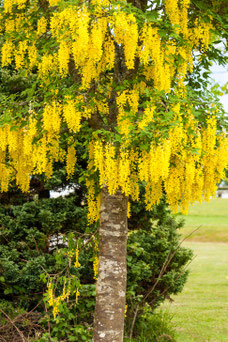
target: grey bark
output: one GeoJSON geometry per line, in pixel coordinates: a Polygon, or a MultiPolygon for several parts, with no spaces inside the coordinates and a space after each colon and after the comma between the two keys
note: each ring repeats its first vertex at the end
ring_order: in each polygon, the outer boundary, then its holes
{"type": "Polygon", "coordinates": [[[115,195],[109,195],[106,187],[103,187],[101,194],[100,225],[99,230],[99,267],[97,283],[97,289],[93,339],[94,342],[123,342],[124,320],[125,304],[126,282],[127,271],[126,266],[127,227],[127,198],[119,189],[115,195]]]}

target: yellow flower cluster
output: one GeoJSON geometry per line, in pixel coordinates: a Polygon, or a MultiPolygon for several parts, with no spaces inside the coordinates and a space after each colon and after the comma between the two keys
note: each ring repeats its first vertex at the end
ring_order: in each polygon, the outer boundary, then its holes
{"type": "Polygon", "coordinates": [[[151,97],[150,102],[146,107],[143,113],[143,115],[141,121],[139,121],[138,126],[140,130],[144,129],[144,127],[148,126],[153,120],[154,112],[156,108],[156,107],[153,102],[154,102],[152,98],[151,97]]]}
{"type": "Polygon", "coordinates": [[[128,305],[125,305],[125,310],[124,315],[126,319],[127,313],[128,305]]]}
{"type": "Polygon", "coordinates": [[[94,241],[94,254],[93,267],[94,275],[94,279],[97,280],[98,271],[99,267],[99,263],[98,252],[99,250],[97,241],[94,241]]]}
{"type": "Polygon", "coordinates": [[[68,179],[72,177],[74,174],[76,161],[77,161],[76,155],[76,151],[74,146],[73,145],[69,145],[67,151],[66,164],[66,168],[67,174],[68,179]]]}
{"type": "Polygon", "coordinates": [[[179,24],[181,29],[181,33],[182,33],[184,38],[187,39],[188,39],[189,35],[188,26],[188,10],[190,2],[190,0],[182,0],[180,3],[180,19],[179,24]]]}
{"type": "Polygon", "coordinates": [[[53,285],[50,281],[47,285],[47,288],[48,302],[51,307],[53,307],[53,316],[55,320],[57,315],[58,314],[60,309],[59,310],[60,303],[69,298],[70,294],[70,286],[68,286],[67,292],[66,290],[65,283],[63,289],[63,293],[59,296],[55,298],[54,296],[53,289],[53,285]]]}
{"type": "Polygon", "coordinates": [[[106,7],[110,5],[110,0],[92,0],[91,3],[92,5],[96,6],[96,10],[99,11],[100,8],[106,7]]]}
{"type": "Polygon", "coordinates": [[[60,0],[48,0],[49,3],[51,7],[53,6],[57,6],[59,4],[60,0]]]}
{"type": "Polygon", "coordinates": [[[78,298],[80,295],[80,294],[78,287],[75,293],[76,299],[76,305],[78,302],[78,298]]]}
{"type": "Polygon", "coordinates": [[[214,150],[215,141],[216,121],[216,117],[212,117],[208,119],[208,125],[207,129],[204,129],[202,135],[202,145],[204,149],[204,153],[202,162],[204,169],[204,179],[203,192],[204,190],[206,200],[209,200],[211,194],[214,195],[217,188],[217,184],[224,175],[223,171],[224,167],[224,163],[228,155],[227,144],[227,138],[225,138],[225,135],[221,135],[218,140],[218,146],[216,150],[214,150]],[[223,167],[220,167],[222,163],[223,167]]]}
{"type": "Polygon", "coordinates": [[[129,151],[121,150],[118,156],[117,154],[117,150],[114,145],[110,143],[105,145],[100,141],[93,142],[94,147],[93,150],[93,155],[91,152],[90,157],[93,161],[92,165],[94,165],[95,169],[99,171],[99,179],[101,187],[106,184],[108,188],[110,194],[114,194],[119,187],[120,186],[126,195],[131,195],[135,199],[137,199],[139,195],[139,187],[136,180],[137,176],[135,172],[135,165],[137,158],[137,154],[133,150],[129,153],[129,151]]]}
{"type": "Polygon", "coordinates": [[[28,55],[29,65],[29,69],[32,70],[37,64],[38,59],[38,55],[36,47],[34,43],[32,45],[28,46],[28,55]]]}
{"type": "Polygon", "coordinates": [[[96,195],[95,190],[95,183],[93,179],[88,179],[86,180],[86,184],[88,191],[87,197],[88,205],[88,212],[87,217],[88,215],[88,220],[89,224],[90,224],[97,221],[99,219],[100,215],[100,194],[96,195]]]}
{"type": "Polygon", "coordinates": [[[140,33],[140,39],[142,42],[142,46],[139,50],[139,57],[141,62],[145,65],[144,70],[145,77],[148,81],[152,79],[154,82],[154,87],[159,90],[164,90],[168,93],[170,92],[171,84],[171,79],[175,70],[173,68],[173,60],[170,59],[170,54],[171,50],[167,51],[167,48],[163,47],[161,43],[161,39],[158,32],[158,28],[152,26],[151,24],[145,23],[141,32],[140,33]]]}
{"type": "Polygon", "coordinates": [[[123,150],[120,153],[119,157],[117,159],[116,153],[116,149],[114,145],[110,143],[105,145],[105,147],[101,141],[96,141],[94,142],[93,158],[95,169],[99,171],[99,179],[101,187],[106,184],[108,188],[110,194],[114,194],[120,185],[128,196],[130,193],[130,185],[129,180],[130,180],[129,176],[131,172],[131,160],[129,156],[129,153],[123,150]]]}
{"type": "Polygon", "coordinates": [[[47,19],[44,17],[42,17],[38,20],[37,25],[37,35],[39,36],[45,33],[46,33],[47,27],[47,19]]]}
{"type": "MultiPolygon", "coordinates": [[[[29,68],[29,64],[28,60],[31,55],[31,44],[33,47],[33,54],[35,57],[37,50],[34,43],[29,40],[34,30],[32,26],[30,18],[18,13],[16,19],[14,14],[8,13],[6,19],[3,21],[4,31],[8,37],[2,45],[1,56],[2,66],[6,66],[11,64],[14,59],[16,65],[16,69],[20,69],[23,67],[29,68]],[[25,38],[18,40],[18,33],[25,38]]],[[[17,1],[7,0],[9,1],[4,1],[4,5],[9,6],[7,11],[11,12],[13,5],[18,5],[17,1]]]]}
{"type": "MultiPolygon", "coordinates": [[[[122,46],[125,58],[125,64],[128,70],[134,68],[136,56],[144,67],[143,73],[148,81],[152,79],[156,89],[170,92],[172,79],[175,73],[173,59],[170,55],[175,53],[175,40],[167,42],[160,38],[158,27],[147,22],[139,29],[135,15],[125,13],[118,5],[114,12],[110,14],[109,1],[93,0],[94,11],[98,16],[94,16],[86,5],[78,6],[70,5],[63,9],[58,6],[58,0],[49,1],[51,7],[49,19],[43,16],[38,17],[36,28],[32,26],[31,19],[19,13],[15,21],[11,6],[24,4],[25,0],[4,0],[5,12],[9,14],[4,24],[4,30],[10,37],[3,44],[1,53],[2,57],[2,66],[8,66],[14,58],[17,70],[25,66],[29,71],[37,65],[40,77],[47,81],[50,73],[54,75],[58,72],[63,78],[69,74],[69,64],[71,57],[71,69],[76,68],[81,77],[81,89],[89,88],[93,80],[98,80],[103,72],[111,70],[114,66],[116,46],[122,46]],[[53,53],[38,53],[37,48],[40,44],[39,40],[47,33],[53,38],[53,53]],[[15,32],[23,33],[24,39],[19,41],[15,32]],[[174,49],[167,48],[168,45],[172,45],[174,49]],[[54,10],[51,6],[57,6],[54,10]]],[[[180,31],[189,43],[182,47],[180,53],[184,60],[181,64],[183,68],[178,70],[181,81],[179,85],[183,86],[187,68],[192,69],[192,60],[191,47],[197,48],[201,41],[201,46],[206,49],[209,43],[211,24],[201,22],[197,18],[192,28],[188,28],[188,16],[189,0],[165,0],[165,10],[175,30],[180,31]]],[[[27,11],[34,11],[33,5],[27,11]]]]}
{"type": "MultiPolygon", "coordinates": [[[[67,278],[65,278],[61,295],[55,297],[54,292],[54,288],[57,288],[57,286],[59,278],[55,278],[55,283],[53,282],[53,278],[50,278],[47,284],[47,291],[46,293],[48,301],[50,307],[53,307],[52,312],[53,312],[54,320],[60,311],[60,304],[66,300],[68,302],[70,296],[74,294],[75,294],[76,300],[76,305],[78,302],[78,298],[80,295],[78,284],[76,288],[75,287],[75,279],[77,279],[75,275],[73,275],[69,276],[69,270],[71,267],[72,263],[72,259],[74,259],[75,257],[74,267],[77,268],[81,267],[81,264],[79,262],[79,252],[78,243],[77,241],[76,249],[69,249],[65,252],[61,253],[61,250],[56,251],[61,254],[59,255],[66,256],[68,259],[68,263],[67,278]]],[[[60,278],[60,284],[62,284],[62,275],[60,278]]]]}
{"type": "Polygon", "coordinates": [[[170,21],[173,25],[174,29],[177,33],[182,33],[184,38],[188,40],[188,33],[189,35],[188,28],[188,10],[190,2],[190,0],[180,0],[182,1],[174,0],[165,0],[165,9],[170,21]]]}
{"type": "MultiPolygon", "coordinates": [[[[165,7],[166,13],[167,13],[172,24],[172,25],[177,26],[179,26],[181,18],[180,17],[180,10],[178,4],[178,0],[165,0],[165,7]]],[[[177,27],[176,26],[176,31],[179,32],[179,28],[177,27]]]]}
{"type": "Polygon", "coordinates": [[[123,12],[119,11],[120,12],[115,12],[114,23],[114,33],[116,41],[118,44],[122,44],[124,46],[125,60],[126,65],[128,69],[130,69],[134,68],[134,62],[136,54],[138,43],[138,26],[136,22],[136,19],[133,14],[127,15],[123,12]]]}
{"type": "Polygon", "coordinates": [[[66,97],[65,98],[65,103],[63,106],[63,117],[70,131],[75,132],[79,131],[81,126],[81,121],[82,117],[88,118],[91,117],[92,110],[93,109],[88,106],[85,105],[83,96],[78,96],[74,98],[66,97]]]}
{"type": "Polygon", "coordinates": [[[17,5],[18,9],[22,9],[24,8],[26,4],[26,0],[5,0],[3,4],[4,5],[4,9],[6,13],[11,13],[13,6],[13,5],[17,5]]]}
{"type": "Polygon", "coordinates": [[[76,257],[74,265],[75,268],[80,268],[81,266],[81,264],[79,262],[79,252],[78,245],[77,245],[75,253],[75,259],[76,257]]]}
{"type": "MultiPolygon", "coordinates": [[[[179,104],[172,108],[176,115],[175,119],[179,121],[174,127],[170,129],[168,138],[157,143],[151,143],[149,151],[136,152],[131,148],[118,150],[114,144],[110,143],[105,144],[101,141],[96,140],[92,143],[93,147],[90,154],[90,166],[95,168],[99,173],[100,187],[106,184],[111,195],[120,187],[126,196],[131,196],[133,200],[137,200],[139,196],[139,182],[142,181],[146,183],[145,190],[145,201],[147,209],[151,210],[153,205],[159,203],[165,188],[168,202],[173,210],[177,211],[180,206],[183,213],[187,213],[189,204],[196,200],[200,202],[203,198],[207,200],[214,195],[216,188],[216,184],[223,175],[223,170],[228,160],[227,139],[224,135],[216,139],[216,121],[215,117],[209,117],[207,123],[207,127],[199,130],[197,121],[195,123],[190,115],[190,122],[184,124],[180,112],[179,104]],[[187,130],[190,126],[195,131],[192,136],[187,134],[187,130]],[[191,146],[187,150],[186,146],[191,146]]],[[[95,220],[99,217],[97,213],[97,208],[93,192],[93,196],[88,198],[89,207],[92,214],[89,215],[91,221],[95,220]]]]}
{"type": "Polygon", "coordinates": [[[198,43],[201,42],[201,49],[206,50],[207,50],[210,40],[210,31],[213,27],[211,23],[199,22],[199,21],[198,17],[195,21],[194,26],[189,33],[189,40],[190,40],[193,47],[198,48],[196,47],[200,44],[198,43]]]}
{"type": "MultiPolygon", "coordinates": [[[[29,171],[31,171],[30,163],[30,159],[26,154],[29,149],[24,145],[23,141],[24,133],[22,129],[17,131],[15,130],[10,130],[10,126],[6,125],[0,128],[0,183],[1,191],[7,191],[9,186],[10,178],[14,175],[16,170],[16,182],[24,192],[28,189],[29,183],[29,171]],[[10,156],[10,160],[9,162],[8,156],[10,156]],[[21,152],[25,150],[25,153],[21,152]]],[[[32,130],[28,129],[28,134],[31,139],[32,130]]],[[[29,142],[29,139],[26,141],[29,142]]]]}
{"type": "Polygon", "coordinates": [[[108,25],[108,21],[106,17],[102,17],[93,21],[92,25],[90,25],[91,18],[86,7],[85,6],[78,10],[73,7],[64,9],[62,12],[56,13],[52,16],[50,23],[52,35],[57,39],[59,45],[58,52],[58,59],[59,71],[62,76],[66,76],[69,70],[69,63],[70,55],[73,56],[75,66],[78,70],[82,77],[82,88],[88,88],[92,80],[99,77],[100,72],[113,67],[114,61],[114,44],[112,39],[106,37],[108,25]],[[89,25],[91,28],[89,31],[89,25]]]}
{"type": "Polygon", "coordinates": [[[1,54],[1,61],[2,67],[9,65],[11,63],[13,56],[14,49],[14,45],[13,45],[12,41],[8,40],[6,40],[2,47],[1,54]]]}
{"type": "MultiPolygon", "coordinates": [[[[57,54],[52,55],[47,53],[43,55],[41,60],[38,64],[38,74],[41,79],[46,80],[49,75],[49,73],[53,72],[57,72],[58,68],[58,63],[57,54]]],[[[34,67],[34,62],[33,65],[34,67]]],[[[36,51],[35,49],[34,51],[36,51]]]]}
{"type": "Polygon", "coordinates": [[[50,104],[48,104],[44,107],[43,114],[43,126],[44,130],[48,132],[48,137],[50,141],[51,141],[53,137],[58,136],[60,132],[61,120],[61,115],[62,107],[60,103],[54,101],[50,104]]]}
{"type": "Polygon", "coordinates": [[[120,133],[126,136],[127,137],[130,132],[130,126],[131,122],[134,122],[137,112],[138,114],[139,96],[139,92],[136,90],[126,90],[120,93],[119,93],[117,97],[116,102],[118,109],[117,125],[118,125],[120,133]]]}
{"type": "Polygon", "coordinates": [[[53,292],[52,284],[50,281],[47,286],[48,290],[48,300],[49,298],[48,302],[50,306],[53,306],[54,305],[54,301],[53,292]]]}
{"type": "MultiPolygon", "coordinates": [[[[227,139],[225,136],[221,136],[216,139],[216,117],[209,117],[207,123],[207,127],[200,131],[196,126],[195,129],[195,137],[190,138],[187,134],[186,128],[179,131],[179,136],[178,140],[172,131],[171,140],[173,140],[175,155],[171,156],[172,165],[169,172],[169,176],[164,184],[169,204],[175,212],[178,210],[178,205],[180,204],[184,213],[187,213],[189,204],[194,201],[209,200],[210,197],[215,195],[216,185],[223,175],[223,171],[219,164],[223,163],[223,170],[226,165],[228,159],[227,143],[227,139]],[[197,150],[197,153],[188,152],[183,148],[179,149],[182,140],[183,147],[186,143],[191,144],[193,149],[197,150]]],[[[175,132],[178,136],[178,131],[175,132]]]]}
{"type": "MultiPolygon", "coordinates": [[[[12,180],[15,176],[17,185],[25,192],[29,190],[30,175],[37,173],[41,174],[45,173],[47,177],[51,177],[53,171],[52,168],[54,161],[66,161],[66,169],[69,178],[74,174],[76,160],[76,153],[74,145],[71,140],[67,149],[67,153],[59,146],[60,130],[62,119],[62,114],[64,111],[65,106],[63,106],[58,102],[53,102],[44,107],[42,120],[44,132],[42,138],[35,143],[34,142],[39,135],[35,114],[30,110],[30,118],[27,126],[20,128],[16,122],[9,125],[7,124],[0,127],[0,187],[1,191],[7,191],[11,178],[12,180]],[[15,126],[14,130],[10,129],[11,125],[15,126]]],[[[84,111],[82,115],[87,115],[88,111],[84,111]]]]}
{"type": "Polygon", "coordinates": [[[128,200],[127,213],[127,217],[130,218],[131,216],[131,205],[129,201],[128,200]]]}
{"type": "Polygon", "coordinates": [[[15,61],[16,69],[24,68],[29,73],[33,67],[38,67],[38,76],[42,83],[49,84],[51,75],[56,78],[70,75],[78,79],[78,92],[71,97],[66,97],[62,100],[57,96],[43,107],[41,123],[36,122],[36,114],[29,112],[23,119],[30,117],[26,125],[18,120],[11,125],[7,124],[0,127],[0,191],[7,191],[10,180],[15,176],[17,185],[25,192],[29,189],[30,175],[34,173],[45,173],[49,178],[52,174],[53,162],[66,160],[68,176],[72,176],[76,162],[75,141],[69,141],[66,153],[60,146],[61,130],[67,128],[72,133],[78,132],[82,124],[82,119],[87,120],[97,111],[103,119],[105,125],[109,120],[110,106],[116,105],[118,111],[117,120],[117,133],[121,135],[121,142],[116,144],[111,140],[91,139],[89,150],[88,176],[87,180],[89,211],[88,218],[91,223],[99,218],[100,203],[99,190],[93,178],[94,169],[99,176],[99,188],[106,184],[111,195],[119,188],[134,200],[139,200],[139,182],[145,182],[146,193],[145,198],[147,208],[151,209],[154,204],[158,204],[165,188],[169,204],[175,211],[181,203],[182,211],[187,211],[188,205],[192,200],[208,199],[215,191],[216,183],[222,175],[227,159],[227,138],[222,135],[216,139],[216,126],[215,117],[209,117],[206,127],[202,128],[193,118],[189,108],[182,116],[180,104],[172,105],[171,110],[174,114],[174,119],[164,136],[160,133],[159,106],[163,105],[161,98],[157,95],[145,104],[144,97],[148,98],[147,93],[163,91],[166,95],[174,90],[176,97],[185,95],[185,80],[187,72],[193,69],[192,51],[200,46],[204,51],[209,45],[211,24],[202,22],[198,18],[188,26],[189,0],[165,0],[165,12],[173,26],[174,31],[181,34],[188,44],[179,44],[175,37],[164,38],[155,23],[146,22],[142,25],[137,24],[136,16],[121,9],[121,5],[113,6],[111,12],[109,0],[93,0],[89,5],[85,2],[76,5],[58,6],[59,0],[49,0],[50,8],[50,16],[43,16],[37,4],[28,4],[24,15],[21,11],[25,5],[25,0],[5,0],[3,14],[1,18],[3,36],[1,51],[1,62],[3,68],[15,61]],[[131,76],[131,70],[139,62],[139,82],[130,89],[127,84],[125,90],[120,91],[111,87],[115,84],[121,84],[113,78],[120,77],[121,72],[114,73],[116,55],[121,58],[121,67],[131,76]],[[155,132],[150,142],[146,141],[143,147],[131,146],[131,136],[141,132],[142,139],[149,124],[155,132]],[[43,49],[39,49],[46,35],[53,49],[48,53],[43,49]],[[91,86],[95,87],[95,97],[89,100],[91,86]],[[36,22],[30,18],[33,11],[36,15],[36,22]],[[115,97],[114,101],[109,101],[111,95],[115,97]],[[21,10],[15,15],[16,8],[21,10]],[[195,134],[186,134],[190,130],[195,134]]]}
{"type": "Polygon", "coordinates": [[[94,278],[96,281],[97,279],[99,264],[99,260],[97,254],[94,258],[93,264],[94,278]]]}

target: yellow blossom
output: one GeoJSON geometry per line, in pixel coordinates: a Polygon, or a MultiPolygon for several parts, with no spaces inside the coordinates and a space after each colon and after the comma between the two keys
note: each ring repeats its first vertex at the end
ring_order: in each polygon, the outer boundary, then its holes
{"type": "Polygon", "coordinates": [[[78,244],[75,252],[75,256],[76,260],[75,259],[74,267],[77,268],[81,267],[81,264],[79,262],[79,253],[78,244]]]}

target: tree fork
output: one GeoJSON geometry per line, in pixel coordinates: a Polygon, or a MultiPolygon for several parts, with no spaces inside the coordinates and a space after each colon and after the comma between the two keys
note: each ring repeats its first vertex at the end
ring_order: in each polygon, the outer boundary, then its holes
{"type": "Polygon", "coordinates": [[[125,302],[127,272],[126,261],[127,233],[127,205],[128,199],[119,189],[115,195],[109,195],[107,187],[103,187],[101,194],[100,223],[99,232],[99,267],[97,285],[96,305],[95,309],[93,342],[123,342],[125,302]]]}

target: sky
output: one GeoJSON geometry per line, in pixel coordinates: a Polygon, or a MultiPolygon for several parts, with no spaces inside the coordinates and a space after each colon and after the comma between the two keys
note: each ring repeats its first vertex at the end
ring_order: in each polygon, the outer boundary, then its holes
{"type": "MultiPolygon", "coordinates": [[[[214,64],[211,68],[212,74],[211,76],[213,80],[217,83],[222,86],[226,83],[228,82],[228,66],[224,67],[225,66],[220,66],[216,64],[214,64]]],[[[223,95],[221,98],[221,101],[227,114],[228,114],[228,93],[227,95],[223,95]]]]}

